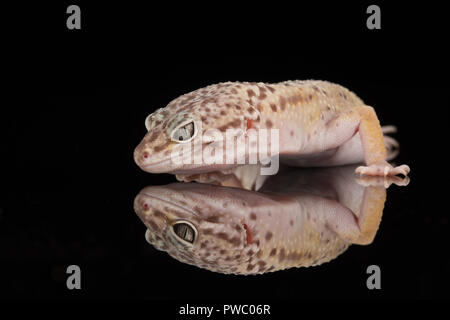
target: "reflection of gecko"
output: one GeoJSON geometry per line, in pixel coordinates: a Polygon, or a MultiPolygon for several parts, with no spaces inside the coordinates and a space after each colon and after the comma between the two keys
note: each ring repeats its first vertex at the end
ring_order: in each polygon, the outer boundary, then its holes
{"type": "MultiPolygon", "coordinates": [[[[373,108],[365,105],[355,94],[341,86],[326,81],[288,81],[276,84],[227,82],[209,86],[181,96],[169,103],[167,107],[158,110],[146,118],[147,134],[135,150],[134,157],[136,162],[143,170],[153,173],[161,173],[165,172],[186,175],[230,169],[237,166],[226,164],[209,164],[204,153],[201,163],[182,164],[174,162],[170,154],[175,145],[198,142],[203,147],[220,142],[212,135],[208,135],[208,129],[216,129],[223,133],[227,129],[241,129],[241,135],[247,139],[246,132],[250,129],[279,129],[279,152],[282,161],[295,166],[329,166],[365,162],[367,166],[357,167],[356,172],[368,175],[387,175],[408,174],[409,167],[404,165],[393,168],[386,160],[392,159],[392,153],[387,154],[386,149],[396,145],[396,141],[388,137],[383,138],[383,133],[373,108]]],[[[180,159],[192,156],[190,152],[181,154],[180,159]]],[[[262,160],[263,154],[257,154],[262,160]]],[[[227,139],[224,145],[228,145],[227,139]]]]}
{"type": "Polygon", "coordinates": [[[356,167],[342,167],[319,169],[298,169],[269,177],[259,192],[195,183],[178,183],[165,186],[153,186],[145,188],[139,193],[134,202],[134,209],[148,229],[146,233],[147,240],[159,250],[167,251],[171,256],[183,262],[220,273],[252,274],[280,270],[285,268],[317,265],[333,259],[347,249],[350,244],[370,244],[374,238],[380,222],[386,196],[383,178],[400,185],[408,183],[397,177],[364,177],[363,183],[357,182],[353,173],[356,167]]]}

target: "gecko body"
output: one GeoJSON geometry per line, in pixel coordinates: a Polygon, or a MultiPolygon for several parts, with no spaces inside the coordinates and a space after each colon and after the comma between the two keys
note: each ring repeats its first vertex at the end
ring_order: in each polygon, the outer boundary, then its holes
{"type": "MultiPolygon", "coordinates": [[[[407,175],[409,167],[404,165],[393,168],[387,161],[393,155],[385,149],[396,144],[395,140],[384,138],[378,119],[373,108],[365,105],[363,101],[352,92],[342,86],[325,81],[307,80],[304,81],[287,81],[275,84],[236,82],[221,83],[197,90],[179,97],[147,117],[145,122],[148,132],[134,152],[135,161],[143,170],[153,173],[172,173],[182,175],[190,175],[208,172],[229,170],[241,165],[237,163],[214,162],[207,158],[212,156],[203,152],[201,161],[196,163],[181,160],[191,159],[208,147],[223,147],[223,154],[231,153],[231,139],[225,136],[219,137],[209,133],[213,129],[217,132],[224,133],[229,129],[237,130],[237,136],[244,140],[243,148],[237,149],[237,154],[241,153],[247,161],[250,157],[248,132],[275,129],[279,132],[278,151],[281,161],[293,166],[331,166],[365,162],[366,166],[357,167],[356,172],[368,175],[407,175]],[[180,144],[194,146],[187,151],[178,153],[174,162],[173,149],[180,144]]],[[[259,162],[267,154],[258,149],[255,154],[259,162]]]]}

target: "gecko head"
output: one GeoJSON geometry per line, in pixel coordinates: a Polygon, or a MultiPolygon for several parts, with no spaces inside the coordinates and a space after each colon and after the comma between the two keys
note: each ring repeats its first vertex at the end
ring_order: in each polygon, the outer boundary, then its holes
{"type": "MultiPolygon", "coordinates": [[[[190,174],[211,171],[211,159],[218,156],[217,152],[213,151],[231,144],[226,140],[235,140],[237,136],[243,136],[249,128],[259,128],[259,112],[240,94],[239,83],[220,83],[183,95],[169,103],[166,107],[157,110],[146,118],[145,125],[148,132],[135,150],[134,155],[135,162],[145,171],[152,173],[161,173],[190,174]]],[[[236,166],[225,162],[223,156],[221,161],[215,161],[213,166],[215,170],[221,170],[236,166]]]]}
{"type": "Polygon", "coordinates": [[[242,197],[235,197],[238,193],[242,194],[243,190],[193,183],[176,183],[161,187],[152,186],[142,189],[133,202],[135,211],[147,228],[145,239],[158,250],[166,251],[172,257],[182,262],[213,271],[224,273],[251,273],[247,270],[249,262],[259,252],[259,241],[253,239],[249,243],[249,235],[251,223],[242,213],[245,208],[239,208],[242,204],[242,197]]]}

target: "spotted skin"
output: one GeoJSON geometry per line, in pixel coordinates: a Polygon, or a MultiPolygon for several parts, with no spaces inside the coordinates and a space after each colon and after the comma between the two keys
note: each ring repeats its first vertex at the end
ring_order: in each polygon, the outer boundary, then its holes
{"type": "Polygon", "coordinates": [[[165,186],[155,186],[144,188],[137,196],[134,203],[134,209],[147,228],[146,239],[156,248],[166,252],[179,261],[216,272],[247,275],[258,274],[295,267],[305,267],[319,265],[335,258],[343,252],[352,244],[368,244],[373,241],[380,222],[387,191],[382,183],[372,186],[367,178],[364,185],[358,183],[354,175],[355,166],[320,169],[299,169],[274,176],[269,178],[259,192],[195,183],[178,183],[165,186]],[[187,221],[197,229],[197,236],[192,244],[187,244],[179,240],[173,231],[172,226],[182,221],[187,221]]]}
{"type": "MultiPolygon", "coordinates": [[[[190,143],[198,147],[178,154],[178,159],[191,159],[208,145],[217,145],[217,141],[207,135],[209,129],[214,129],[224,132],[228,129],[241,130],[236,134],[249,144],[247,133],[251,130],[279,129],[279,154],[283,162],[296,166],[331,166],[365,162],[366,166],[358,167],[357,172],[370,175],[386,175],[407,174],[410,168],[405,165],[394,168],[386,161],[390,158],[386,150],[387,143],[373,108],[365,105],[362,100],[349,90],[339,85],[324,81],[306,80],[304,81],[287,81],[275,84],[243,82],[229,82],[212,85],[181,96],[170,102],[165,108],[159,109],[146,119],[148,132],[135,150],[134,159],[143,170],[153,173],[170,173],[186,175],[217,171],[225,172],[238,166],[235,162],[231,164],[211,164],[211,156],[203,154],[201,163],[174,162],[171,157],[173,149],[179,142],[171,140],[173,132],[183,123],[192,119],[200,131],[190,143]]],[[[237,151],[245,154],[245,160],[250,156],[246,148],[237,151]]],[[[229,151],[226,147],[229,138],[224,138],[224,155],[229,151]]],[[[262,160],[263,155],[258,152],[258,160],[262,160]]]]}

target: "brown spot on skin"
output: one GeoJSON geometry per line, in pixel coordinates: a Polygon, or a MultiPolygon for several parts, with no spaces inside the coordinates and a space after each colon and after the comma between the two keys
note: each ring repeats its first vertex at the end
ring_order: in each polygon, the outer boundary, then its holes
{"type": "Polygon", "coordinates": [[[309,94],[308,97],[309,100],[312,100],[312,96],[313,98],[312,94],[309,94]]]}
{"type": "Polygon", "coordinates": [[[273,248],[270,253],[269,256],[275,256],[277,252],[277,249],[275,248],[273,248]]]}
{"type": "Polygon", "coordinates": [[[232,272],[236,272],[237,270],[237,268],[235,267],[233,267],[229,270],[232,272]]]}
{"type": "Polygon", "coordinates": [[[281,99],[280,100],[279,103],[282,111],[284,111],[286,107],[286,102],[287,102],[285,98],[283,96],[279,98],[281,99]]]}
{"type": "Polygon", "coordinates": [[[250,249],[247,254],[248,256],[252,256],[254,254],[253,250],[250,249]]]}
{"type": "Polygon", "coordinates": [[[315,91],[319,92],[319,88],[317,86],[313,85],[312,87],[315,91]]]}
{"type": "Polygon", "coordinates": [[[268,268],[267,271],[272,271],[274,268],[274,266],[272,266],[268,268]]]}
{"type": "Polygon", "coordinates": [[[275,104],[270,104],[270,106],[272,110],[272,111],[276,112],[277,110],[277,108],[275,104]]]}
{"type": "Polygon", "coordinates": [[[157,217],[162,217],[160,218],[164,217],[164,215],[161,211],[157,210],[154,210],[154,216],[157,217]]]}
{"type": "Polygon", "coordinates": [[[153,132],[148,139],[148,142],[153,142],[158,137],[159,133],[157,132],[153,132]]]}
{"type": "Polygon", "coordinates": [[[290,132],[290,135],[291,137],[294,136],[294,133],[292,129],[290,132]]]}
{"type": "Polygon", "coordinates": [[[273,125],[272,121],[268,119],[267,121],[266,119],[266,124],[267,128],[272,128],[273,125]]]}
{"type": "Polygon", "coordinates": [[[157,224],[152,220],[148,221],[148,223],[153,231],[159,231],[159,228],[157,224]]]}
{"type": "Polygon", "coordinates": [[[222,255],[224,255],[227,251],[224,249],[222,249],[218,252],[222,255]]]}
{"type": "Polygon", "coordinates": [[[266,86],[268,90],[270,90],[272,94],[275,90],[274,88],[270,86],[266,86]]]}
{"type": "Polygon", "coordinates": [[[221,110],[220,113],[220,115],[225,116],[226,114],[227,113],[223,110],[221,110]]]}
{"type": "Polygon", "coordinates": [[[237,106],[234,107],[238,110],[241,110],[241,107],[237,105],[237,106]]]}
{"type": "Polygon", "coordinates": [[[210,216],[205,219],[205,221],[212,223],[216,223],[219,222],[219,218],[216,214],[216,216],[210,216]]]}
{"type": "Polygon", "coordinates": [[[263,100],[267,97],[266,94],[261,92],[258,98],[259,100],[263,100]]]}
{"type": "Polygon", "coordinates": [[[204,229],[203,232],[204,235],[211,235],[213,231],[213,229],[211,228],[206,228],[208,229],[204,229]]]}
{"type": "Polygon", "coordinates": [[[235,230],[239,232],[242,230],[241,226],[238,224],[235,225],[235,230]]]}
{"type": "Polygon", "coordinates": [[[308,258],[312,258],[312,254],[310,253],[308,253],[307,256],[308,258]]]}
{"type": "Polygon", "coordinates": [[[252,212],[250,215],[250,219],[252,220],[256,220],[257,217],[255,213],[252,212]]]}
{"type": "Polygon", "coordinates": [[[268,241],[270,241],[273,235],[272,232],[268,231],[265,236],[265,240],[268,241]]]}
{"type": "Polygon", "coordinates": [[[228,204],[224,202],[222,205],[223,208],[227,208],[227,206],[228,204]]]}
{"type": "Polygon", "coordinates": [[[289,221],[291,227],[292,225],[293,227],[293,220],[292,219],[289,221]]]}
{"type": "Polygon", "coordinates": [[[207,118],[205,116],[201,116],[201,121],[206,121],[207,118]]]}
{"type": "Polygon", "coordinates": [[[206,106],[205,110],[208,114],[211,110],[207,107],[206,106]]]}
{"type": "Polygon", "coordinates": [[[283,247],[280,251],[278,258],[279,256],[279,262],[282,262],[285,258],[285,250],[283,247]]]}
{"type": "Polygon", "coordinates": [[[254,109],[250,107],[246,110],[251,114],[253,114],[254,110],[254,109]]]}
{"type": "Polygon", "coordinates": [[[240,242],[239,238],[235,237],[231,239],[229,239],[227,234],[224,232],[220,232],[216,234],[217,237],[222,239],[236,246],[238,246],[240,242]]]}
{"type": "Polygon", "coordinates": [[[260,269],[266,266],[266,262],[261,260],[256,263],[259,265],[260,269]]]}
{"type": "Polygon", "coordinates": [[[249,271],[254,270],[252,269],[256,266],[254,264],[253,266],[250,262],[247,267],[247,271],[249,271]]]}
{"type": "Polygon", "coordinates": [[[202,248],[206,248],[207,244],[206,242],[202,242],[200,246],[202,248]]]}
{"type": "Polygon", "coordinates": [[[227,261],[231,261],[231,257],[229,256],[228,256],[223,260],[227,261]]]}
{"type": "Polygon", "coordinates": [[[235,128],[240,127],[241,122],[240,119],[234,119],[234,120],[218,128],[221,131],[226,131],[228,128],[233,127],[235,128]]]}
{"type": "Polygon", "coordinates": [[[288,102],[293,105],[295,105],[302,101],[302,96],[300,95],[295,95],[293,96],[292,96],[288,98],[288,102]]]}
{"type": "Polygon", "coordinates": [[[294,260],[299,260],[302,256],[302,254],[295,252],[293,252],[289,254],[288,253],[287,260],[296,261],[294,260]]]}
{"type": "Polygon", "coordinates": [[[193,210],[198,213],[199,212],[201,212],[203,210],[198,206],[197,205],[193,207],[193,210]]]}
{"type": "Polygon", "coordinates": [[[233,94],[237,94],[238,93],[236,89],[234,88],[232,88],[231,91],[233,94]]]}
{"type": "Polygon", "coordinates": [[[255,96],[255,94],[253,90],[252,89],[248,89],[247,92],[250,99],[252,96],[255,96]]]}
{"type": "Polygon", "coordinates": [[[167,142],[167,143],[154,147],[154,152],[159,152],[166,148],[170,143],[171,142],[167,142]]]}
{"type": "Polygon", "coordinates": [[[166,150],[165,152],[164,150],[164,156],[168,156],[170,154],[170,150],[166,150]]]}
{"type": "Polygon", "coordinates": [[[239,246],[240,244],[240,239],[237,237],[235,237],[230,240],[228,241],[235,246],[239,246]]]}
{"type": "Polygon", "coordinates": [[[237,260],[241,258],[241,255],[236,255],[233,259],[237,260]]]}

